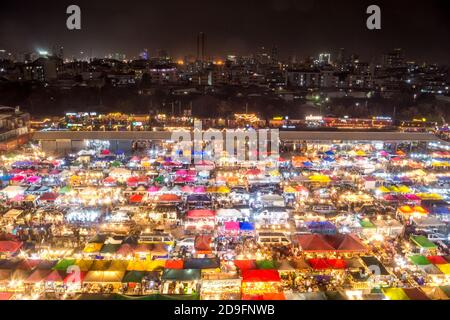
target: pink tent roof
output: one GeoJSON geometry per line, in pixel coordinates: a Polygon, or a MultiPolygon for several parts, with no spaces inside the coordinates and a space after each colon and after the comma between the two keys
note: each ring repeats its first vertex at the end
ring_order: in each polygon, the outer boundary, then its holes
{"type": "Polygon", "coordinates": [[[35,183],[39,181],[40,179],[41,181],[41,178],[37,176],[30,176],[32,177],[28,177],[27,180],[27,181],[31,183],[35,183]]]}
{"type": "Polygon", "coordinates": [[[186,185],[182,187],[181,190],[182,192],[187,193],[192,193],[194,190],[195,189],[191,186],[186,185]]]}
{"type": "Polygon", "coordinates": [[[225,229],[225,230],[230,231],[236,231],[240,230],[240,226],[239,222],[229,221],[230,222],[226,222],[224,223],[225,229]]]}
{"type": "Polygon", "coordinates": [[[151,193],[155,193],[159,191],[160,189],[159,187],[155,186],[151,186],[147,191],[151,193]]]}
{"type": "Polygon", "coordinates": [[[65,277],[67,276],[66,272],[65,271],[57,270],[53,270],[50,274],[49,273],[45,279],[46,282],[63,282],[65,277]]]}
{"type": "Polygon", "coordinates": [[[186,170],[179,170],[174,173],[178,176],[186,176],[188,173],[188,171],[186,170]]]}
{"type": "Polygon", "coordinates": [[[195,180],[195,176],[189,176],[189,175],[185,178],[185,182],[190,183],[195,182],[196,178],[195,180]]]}
{"type": "Polygon", "coordinates": [[[417,196],[413,194],[408,194],[404,195],[405,198],[412,201],[420,201],[421,199],[417,196]]]}
{"type": "Polygon", "coordinates": [[[195,187],[193,192],[196,193],[206,193],[206,188],[203,186],[197,186],[195,187]]]}

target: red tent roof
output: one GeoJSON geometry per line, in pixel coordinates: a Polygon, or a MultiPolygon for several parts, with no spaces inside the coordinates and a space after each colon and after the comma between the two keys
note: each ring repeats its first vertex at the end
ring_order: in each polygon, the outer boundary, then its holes
{"type": "Polygon", "coordinates": [[[448,263],[444,257],[440,256],[427,256],[427,259],[433,264],[446,264],[448,263]]]}
{"type": "Polygon", "coordinates": [[[143,196],[139,194],[135,194],[131,196],[129,200],[131,201],[129,202],[136,203],[140,203],[142,201],[143,197],[143,196]]]}
{"type": "Polygon", "coordinates": [[[182,259],[178,259],[176,260],[166,260],[165,264],[165,268],[168,269],[183,269],[184,265],[184,263],[182,259]]]}
{"type": "Polygon", "coordinates": [[[39,200],[44,201],[55,201],[57,199],[58,195],[56,193],[48,192],[46,193],[45,193],[41,196],[40,196],[39,200]]]}
{"type": "Polygon", "coordinates": [[[198,218],[213,217],[215,216],[215,212],[214,210],[202,209],[197,209],[195,210],[191,210],[187,213],[187,217],[192,218],[198,218]]]}
{"type": "Polygon", "coordinates": [[[310,235],[301,235],[297,236],[297,240],[299,244],[304,251],[317,252],[329,251],[350,252],[363,252],[367,250],[367,249],[356,236],[348,234],[325,235],[315,234],[310,235]]]}
{"type": "Polygon", "coordinates": [[[297,236],[297,240],[299,244],[304,251],[311,251],[315,252],[328,251],[334,251],[335,249],[333,246],[328,243],[324,239],[321,235],[316,234],[313,234],[309,235],[299,235],[297,236]]]}
{"type": "Polygon", "coordinates": [[[256,261],[254,260],[234,260],[234,262],[235,266],[241,270],[256,269],[256,261]]]}
{"type": "Polygon", "coordinates": [[[181,201],[181,197],[180,197],[175,194],[164,194],[160,196],[159,195],[158,201],[161,202],[179,202],[181,201]]]}
{"type": "Polygon", "coordinates": [[[308,262],[312,268],[317,270],[330,269],[344,269],[346,268],[346,264],[344,260],[342,259],[331,259],[318,258],[314,259],[309,259],[308,262]]]}
{"type": "Polygon", "coordinates": [[[15,241],[11,241],[5,240],[7,241],[0,241],[0,252],[9,253],[13,253],[20,249],[22,246],[22,242],[15,241]]]}
{"type": "Polygon", "coordinates": [[[363,252],[367,250],[367,249],[361,242],[361,241],[356,238],[356,236],[349,234],[337,234],[335,235],[326,235],[324,236],[325,240],[329,243],[338,251],[355,252],[355,251],[359,252],[363,252]]]}
{"type": "Polygon", "coordinates": [[[60,270],[54,270],[49,274],[48,274],[45,280],[47,282],[63,282],[67,275],[68,274],[64,271],[60,270]]]}
{"type": "Polygon", "coordinates": [[[250,269],[246,270],[242,270],[242,278],[243,278],[242,282],[277,282],[281,281],[280,278],[279,274],[277,270],[273,270],[267,269],[268,270],[260,269],[250,269]]]}

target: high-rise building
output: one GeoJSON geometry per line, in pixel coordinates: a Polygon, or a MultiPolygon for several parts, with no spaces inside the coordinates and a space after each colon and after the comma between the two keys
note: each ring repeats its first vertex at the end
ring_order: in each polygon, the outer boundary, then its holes
{"type": "Polygon", "coordinates": [[[319,63],[323,65],[324,64],[331,64],[331,54],[329,53],[320,53],[319,56],[319,63]]]}
{"type": "Polygon", "coordinates": [[[404,67],[405,65],[405,59],[403,50],[401,48],[397,48],[392,51],[384,55],[383,56],[383,67],[388,68],[395,68],[404,67]]]}
{"type": "Polygon", "coordinates": [[[197,60],[203,62],[205,62],[206,58],[206,36],[204,32],[200,32],[197,36],[197,60]]]}

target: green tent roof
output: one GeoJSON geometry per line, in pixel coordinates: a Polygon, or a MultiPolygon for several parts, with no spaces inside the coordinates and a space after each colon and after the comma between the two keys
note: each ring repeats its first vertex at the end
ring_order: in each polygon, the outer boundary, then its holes
{"type": "Polygon", "coordinates": [[[438,247],[433,243],[424,236],[411,236],[411,240],[418,246],[421,248],[428,249],[434,249],[438,247]]]}
{"type": "Polygon", "coordinates": [[[64,260],[60,260],[52,269],[54,270],[67,271],[68,267],[75,264],[76,260],[74,259],[62,259],[64,260]]]}
{"type": "Polygon", "coordinates": [[[162,280],[186,281],[200,280],[201,276],[201,270],[195,269],[166,269],[163,274],[162,276],[162,280]]]}
{"type": "Polygon", "coordinates": [[[112,167],[119,167],[123,164],[119,161],[113,161],[111,164],[112,167]]]}
{"type": "Polygon", "coordinates": [[[258,269],[268,269],[270,270],[277,269],[277,267],[275,261],[269,260],[258,260],[260,261],[256,261],[256,265],[258,269]]]}
{"type": "Polygon", "coordinates": [[[121,246],[121,244],[104,244],[100,251],[101,254],[112,254],[116,252],[121,246]]]}
{"type": "Polygon", "coordinates": [[[60,195],[61,194],[65,194],[71,191],[71,190],[70,186],[65,186],[59,190],[60,195]]]}
{"type": "Polygon", "coordinates": [[[360,220],[360,224],[362,228],[376,228],[376,227],[371,221],[367,220],[360,220]]]}
{"type": "Polygon", "coordinates": [[[414,255],[409,257],[409,258],[415,265],[424,266],[422,265],[427,265],[431,264],[430,262],[425,256],[421,255],[414,255]]]}
{"type": "Polygon", "coordinates": [[[123,283],[141,283],[146,273],[144,272],[146,271],[128,271],[122,280],[123,283]]]}

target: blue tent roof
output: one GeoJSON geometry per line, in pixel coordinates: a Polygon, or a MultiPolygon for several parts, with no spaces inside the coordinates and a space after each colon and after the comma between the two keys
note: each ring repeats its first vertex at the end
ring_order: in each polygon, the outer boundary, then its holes
{"type": "Polygon", "coordinates": [[[430,209],[431,213],[436,214],[450,214],[450,210],[449,210],[448,206],[437,206],[439,207],[434,207],[430,209]]]}
{"type": "Polygon", "coordinates": [[[333,151],[329,150],[330,151],[326,151],[325,154],[329,156],[334,156],[335,154],[333,151]]]}
{"type": "Polygon", "coordinates": [[[303,166],[306,167],[312,167],[313,165],[313,163],[309,162],[303,162],[303,166]]]}
{"type": "Polygon", "coordinates": [[[0,179],[3,181],[7,181],[11,180],[12,176],[8,175],[3,175],[5,176],[1,176],[0,179]]]}
{"type": "Polygon", "coordinates": [[[254,229],[254,225],[252,223],[248,222],[240,222],[240,230],[245,231],[253,231],[254,229]]]}

